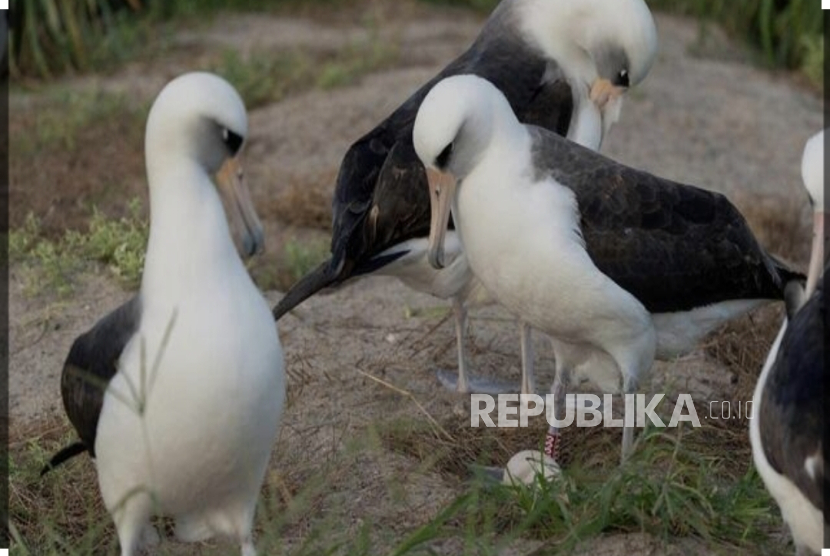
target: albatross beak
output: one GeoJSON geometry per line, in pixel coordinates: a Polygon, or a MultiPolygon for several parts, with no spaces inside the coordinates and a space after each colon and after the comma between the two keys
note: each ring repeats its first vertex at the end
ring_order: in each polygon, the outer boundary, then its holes
{"type": "Polygon", "coordinates": [[[623,96],[628,88],[614,85],[607,79],[599,78],[595,80],[591,88],[590,97],[599,110],[601,115],[602,125],[602,137],[606,137],[612,125],[618,121],[621,111],[623,96]]]}
{"type": "Polygon", "coordinates": [[[613,85],[608,79],[602,78],[598,78],[592,84],[590,92],[590,99],[598,106],[601,111],[604,111],[609,103],[612,103],[621,97],[627,91],[626,87],[613,85]]]}
{"type": "Polygon", "coordinates": [[[432,267],[439,269],[444,267],[444,241],[449,221],[450,212],[456,187],[456,182],[452,175],[428,169],[427,174],[429,186],[431,209],[431,221],[428,248],[428,259],[432,267]]]}
{"type": "Polygon", "coordinates": [[[824,248],[826,239],[824,222],[825,214],[823,210],[815,210],[814,215],[813,238],[808,274],[804,295],[804,300],[808,299],[815,289],[821,272],[824,266],[824,248]]]}
{"type": "Polygon", "coordinates": [[[254,208],[249,191],[245,182],[242,167],[238,159],[234,157],[226,160],[217,173],[217,185],[224,204],[235,243],[242,257],[247,258],[262,251],[264,247],[264,237],[263,228],[254,208]]]}

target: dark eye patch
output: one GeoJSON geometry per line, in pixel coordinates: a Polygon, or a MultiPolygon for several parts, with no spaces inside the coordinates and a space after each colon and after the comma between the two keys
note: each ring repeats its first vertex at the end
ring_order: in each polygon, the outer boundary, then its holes
{"type": "Polygon", "coordinates": [[[619,73],[617,77],[617,81],[616,85],[624,87],[629,87],[630,83],[629,74],[627,70],[623,69],[619,73]]]}
{"type": "Polygon", "coordinates": [[[223,136],[223,140],[228,148],[230,152],[231,156],[235,156],[241,147],[243,141],[243,137],[226,128],[222,132],[223,136]]]}
{"type": "Polygon", "coordinates": [[[451,143],[446,146],[438,156],[435,161],[436,167],[440,169],[444,169],[447,165],[450,157],[452,153],[453,144],[451,143]]]}

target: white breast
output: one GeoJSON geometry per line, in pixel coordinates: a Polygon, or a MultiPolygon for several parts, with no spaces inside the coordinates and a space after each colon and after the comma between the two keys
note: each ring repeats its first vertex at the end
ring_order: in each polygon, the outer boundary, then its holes
{"type": "Polygon", "coordinates": [[[780,507],[783,519],[789,526],[797,546],[806,546],[816,554],[820,553],[823,543],[824,529],[822,512],[811,503],[787,477],[776,472],[767,461],[761,441],[760,427],[760,416],[762,409],[763,390],[787,327],[786,319],[774,342],[755,389],[750,424],[750,437],[754,463],[767,488],[780,507]]]}
{"type": "Polygon", "coordinates": [[[621,328],[643,329],[651,326],[650,317],[640,303],[598,270],[588,256],[578,232],[578,210],[573,192],[551,181],[534,181],[527,174],[530,163],[517,153],[530,151],[516,148],[502,156],[492,153],[466,178],[459,189],[454,217],[461,232],[465,251],[475,274],[500,303],[529,323],[562,341],[599,344],[620,339],[621,328]],[[619,327],[604,325],[617,322],[619,327]]]}
{"type": "MultiPolygon", "coordinates": [[[[100,420],[96,448],[100,462],[108,462],[100,481],[143,482],[158,495],[163,511],[176,514],[227,496],[250,497],[252,489],[257,490],[274,440],[285,395],[282,352],[268,306],[252,285],[246,288],[234,283],[214,284],[201,288],[175,306],[161,303],[149,306],[138,336],[130,343],[121,360],[121,370],[109,387],[100,420]],[[143,417],[124,400],[146,403],[143,417]],[[169,328],[169,339],[163,344],[163,332],[169,328]]],[[[123,485],[126,490],[137,485],[123,485]]]]}
{"type": "Polygon", "coordinates": [[[231,241],[216,192],[205,188],[211,195],[201,204],[189,204],[202,212],[184,223],[177,218],[183,211],[157,211],[151,224],[151,236],[142,284],[142,311],[140,328],[119,359],[119,371],[107,389],[97,431],[96,448],[101,489],[108,507],[135,488],[144,487],[154,492],[163,512],[174,514],[256,498],[275,437],[285,395],[283,357],[277,331],[267,303],[249,277],[231,241]],[[187,234],[175,232],[176,225],[186,227],[187,234]],[[158,215],[172,214],[168,221],[158,215]]]}

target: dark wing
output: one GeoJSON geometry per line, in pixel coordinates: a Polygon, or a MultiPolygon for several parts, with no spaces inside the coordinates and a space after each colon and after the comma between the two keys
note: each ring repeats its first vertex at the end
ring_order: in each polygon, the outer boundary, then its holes
{"type": "Polygon", "coordinates": [[[349,150],[341,166],[333,203],[332,257],[324,262],[293,285],[272,311],[275,320],[321,289],[337,284],[353,276],[375,270],[383,264],[372,258],[389,247],[413,237],[428,235],[430,220],[430,204],[425,169],[418,159],[411,141],[394,141],[387,150],[380,138],[384,135],[379,129],[373,134],[354,144],[349,150]]]}
{"type": "Polygon", "coordinates": [[[534,162],[538,170],[574,191],[581,214],[581,231],[590,257],[600,270],[637,298],[653,313],[682,311],[722,301],[740,299],[783,299],[785,282],[803,277],[786,269],[769,256],[759,245],[742,215],[722,194],[684,185],[629,168],[538,128],[530,128],[534,142],[534,162]]]}
{"type": "MultiPolygon", "coordinates": [[[[389,153],[395,145],[395,138],[383,124],[353,144],[347,152],[340,166],[332,203],[333,220],[332,224],[333,232],[331,246],[333,256],[331,266],[341,268],[347,258],[354,259],[358,253],[354,253],[353,235],[364,236],[360,229],[371,206],[379,175],[389,153]]],[[[337,275],[343,272],[338,268],[337,275]]]]}
{"type": "Polygon", "coordinates": [[[788,477],[818,510],[824,510],[823,495],[830,487],[830,478],[825,472],[823,453],[824,402],[825,382],[829,378],[824,360],[824,348],[830,340],[830,329],[825,326],[825,311],[822,290],[817,290],[791,320],[781,342],[778,353],[765,385],[761,402],[759,426],[764,453],[771,466],[779,473],[788,477]],[[808,458],[819,457],[814,475],[808,474],[805,464],[808,458]]]}
{"type": "Polygon", "coordinates": [[[108,384],[117,371],[118,361],[127,343],[134,335],[138,329],[141,313],[140,296],[136,296],[103,318],[91,329],[76,339],[65,362],[61,378],[61,392],[66,413],[77,432],[83,444],[93,457],[97,426],[103,402],[104,394],[108,384]]]}
{"type": "Polygon", "coordinates": [[[502,3],[495,10],[472,46],[410,97],[384,121],[350,147],[341,164],[333,199],[333,228],[330,260],[294,285],[273,311],[277,319],[320,289],[340,283],[357,274],[377,269],[383,263],[375,256],[395,244],[428,234],[430,215],[426,173],[412,146],[412,128],[421,102],[436,83],[451,75],[474,74],[489,80],[504,93],[520,120],[540,125],[565,134],[573,111],[570,90],[557,68],[553,68],[535,48],[525,43],[516,25],[510,3],[502,3]]]}
{"type": "MultiPolygon", "coordinates": [[[[338,179],[338,187],[335,194],[335,218],[332,242],[332,266],[339,267],[338,278],[342,280],[359,271],[362,264],[367,263],[373,256],[402,241],[429,234],[430,210],[426,173],[415,152],[411,140],[398,140],[393,143],[384,157],[377,165],[364,165],[362,160],[355,161],[348,155],[341,168],[341,176],[345,176],[344,180],[338,179]],[[368,179],[372,182],[367,200],[362,199],[362,188],[349,188],[350,178],[371,169],[368,179]],[[356,196],[355,189],[361,189],[356,196]]],[[[361,179],[356,183],[366,183],[361,179]]]]}
{"type": "MultiPolygon", "coordinates": [[[[362,228],[362,245],[372,247],[371,251],[363,254],[357,261],[367,263],[367,258],[410,238],[428,236],[431,216],[426,171],[417,156],[411,141],[400,141],[395,144],[381,169],[374,193],[372,205],[369,210],[362,228]],[[413,183],[424,185],[414,187],[413,183]]],[[[355,271],[360,271],[360,263],[355,271]]]]}

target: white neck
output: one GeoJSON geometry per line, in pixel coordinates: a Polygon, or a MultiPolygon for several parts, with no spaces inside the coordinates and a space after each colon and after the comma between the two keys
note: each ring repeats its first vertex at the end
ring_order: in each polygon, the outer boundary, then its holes
{"type": "Polygon", "coordinates": [[[597,70],[584,43],[584,38],[573,36],[577,32],[583,30],[590,22],[590,7],[587,2],[565,2],[546,0],[526,0],[519,8],[520,12],[520,25],[524,33],[550,58],[555,60],[577,94],[587,96],[588,87],[597,77],[597,70]]]}
{"type": "Polygon", "coordinates": [[[599,151],[602,143],[605,122],[600,111],[595,104],[586,96],[583,97],[575,96],[574,101],[574,110],[568,130],[567,138],[572,141],[595,151],[599,151]]]}
{"type": "Polygon", "coordinates": [[[223,274],[244,269],[231,237],[223,208],[215,187],[204,169],[194,161],[183,157],[172,163],[172,157],[168,157],[162,170],[153,170],[148,156],[148,178],[150,182],[150,234],[141,290],[149,298],[163,291],[175,296],[184,294],[195,285],[211,278],[221,279],[223,274]]]}

